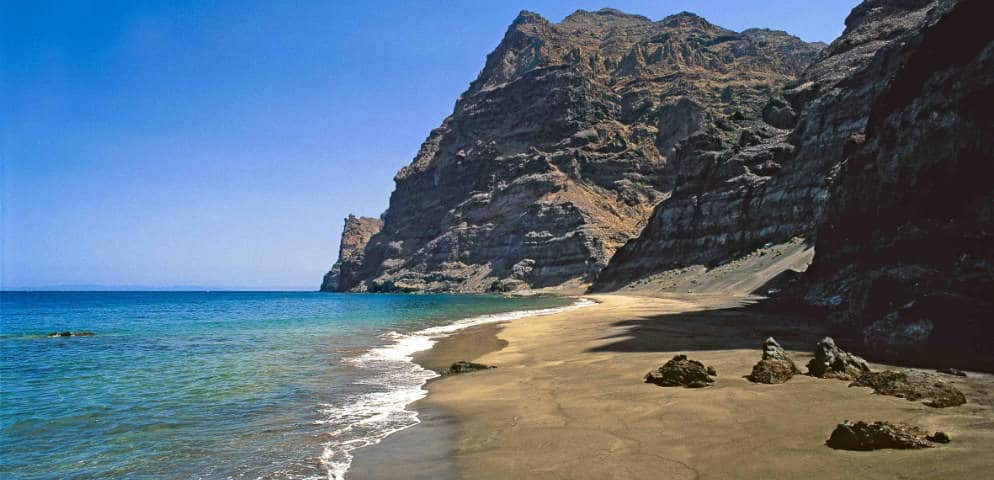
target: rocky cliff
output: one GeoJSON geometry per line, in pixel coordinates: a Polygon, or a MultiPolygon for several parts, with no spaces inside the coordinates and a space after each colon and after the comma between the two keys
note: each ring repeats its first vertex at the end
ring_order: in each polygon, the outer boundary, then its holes
{"type": "Polygon", "coordinates": [[[340,284],[353,282],[354,272],[362,263],[364,256],[364,250],[371,238],[381,230],[383,224],[382,220],[365,217],[356,217],[350,214],[345,220],[340,245],[338,258],[330,270],[324,277],[321,287],[321,291],[338,291],[340,284]]]}
{"type": "Polygon", "coordinates": [[[864,132],[872,104],[896,69],[896,65],[878,60],[878,52],[904,43],[925,26],[929,12],[942,2],[898,0],[870,0],[855,8],[847,19],[844,34],[821,52],[817,60],[783,90],[772,96],[762,111],[762,122],[731,145],[715,131],[703,131],[679,144],[671,166],[676,185],[671,196],[658,205],[642,234],[619,251],[596,281],[595,290],[612,290],[641,280],[664,276],[667,271],[696,265],[712,269],[770,244],[781,244],[798,237],[811,242],[816,226],[821,219],[847,145],[864,132]]]}
{"type": "Polygon", "coordinates": [[[579,10],[556,25],[531,12],[522,12],[443,124],[431,132],[413,162],[398,173],[382,230],[369,241],[362,258],[327,283],[332,289],[358,291],[495,291],[589,283],[622,245],[641,232],[656,205],[684,187],[696,158],[720,157],[732,151],[753,175],[765,175],[778,168],[779,146],[753,155],[745,150],[770,143],[781,144],[792,121],[788,108],[769,100],[806,68],[823,45],[808,44],[783,32],[753,29],[737,33],[711,24],[694,14],[682,13],[656,21],[607,9],[594,12],[579,10]],[[763,110],[780,121],[763,122],[763,110]]]}
{"type": "Polygon", "coordinates": [[[785,296],[824,310],[837,327],[864,339],[862,352],[873,358],[994,369],[994,96],[994,31],[986,24],[994,10],[986,0],[867,0],[850,12],[843,35],[826,47],[805,43],[782,32],[759,30],[731,32],[685,12],[656,22],[613,10],[579,11],[556,24],[522,11],[450,117],[431,133],[413,162],[399,172],[384,223],[347,229],[340,259],[321,288],[344,291],[495,291],[593,283],[592,290],[607,291],[625,287],[656,291],[787,292],[785,296]],[[807,273],[777,276],[781,271],[802,269],[815,256],[807,273]]]}
{"type": "MultiPolygon", "coordinates": [[[[899,42],[880,48],[871,62],[883,74],[853,82],[852,87],[878,92],[870,102],[867,126],[850,140],[824,221],[817,231],[816,256],[809,275],[808,301],[828,308],[835,323],[853,329],[863,337],[865,350],[874,357],[932,364],[940,362],[964,367],[994,369],[994,123],[994,32],[988,23],[994,8],[984,0],[917,2],[929,6],[918,27],[901,33],[899,42]]],[[[856,13],[872,13],[874,4],[864,4],[856,13]]]]}

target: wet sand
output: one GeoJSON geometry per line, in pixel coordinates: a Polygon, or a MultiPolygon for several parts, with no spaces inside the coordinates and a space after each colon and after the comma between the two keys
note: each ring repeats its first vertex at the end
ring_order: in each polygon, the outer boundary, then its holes
{"type": "Polygon", "coordinates": [[[968,378],[942,377],[960,386],[969,399],[967,405],[939,410],[899,398],[874,395],[869,389],[848,387],[848,382],[797,376],[784,385],[756,385],[743,378],[760,356],[760,343],[768,336],[775,336],[803,369],[814,343],[826,333],[822,323],[767,313],[743,298],[724,295],[671,296],[667,298],[598,295],[599,305],[554,315],[521,319],[499,326],[471,329],[441,342],[418,359],[423,365],[439,367],[459,358],[497,365],[499,369],[442,378],[428,384],[429,397],[415,404],[425,423],[388,438],[380,445],[358,452],[352,478],[456,478],[479,479],[536,478],[562,479],[707,478],[994,478],[994,377],[972,372],[968,378]],[[836,424],[848,419],[902,421],[949,433],[952,443],[925,450],[856,452],[831,450],[824,443],[836,424]],[[665,388],[641,382],[644,374],[680,352],[718,369],[718,383],[706,389],[665,388]],[[434,468],[435,475],[421,476],[422,468],[434,468]]]}
{"type": "MultiPolygon", "coordinates": [[[[346,478],[352,480],[395,479],[424,480],[445,480],[457,478],[452,458],[457,419],[450,410],[422,399],[409,407],[419,412],[420,424],[389,436],[378,445],[357,451],[346,478]]],[[[423,367],[441,373],[456,361],[476,358],[501,349],[508,343],[496,336],[505,323],[490,323],[470,327],[442,339],[429,350],[415,354],[414,360],[423,367]]],[[[427,389],[431,389],[431,384],[447,377],[440,377],[430,381],[427,389]]]]}

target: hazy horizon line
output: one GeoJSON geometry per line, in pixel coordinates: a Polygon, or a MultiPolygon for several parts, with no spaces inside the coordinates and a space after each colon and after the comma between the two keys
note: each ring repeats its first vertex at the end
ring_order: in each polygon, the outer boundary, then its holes
{"type": "Polygon", "coordinates": [[[169,291],[184,292],[229,291],[318,291],[317,286],[283,285],[246,286],[220,285],[169,285],[165,286],[143,285],[67,284],[58,284],[54,285],[12,286],[0,286],[0,292],[40,292],[44,291],[53,292],[120,292],[124,291],[143,292],[169,291]]]}

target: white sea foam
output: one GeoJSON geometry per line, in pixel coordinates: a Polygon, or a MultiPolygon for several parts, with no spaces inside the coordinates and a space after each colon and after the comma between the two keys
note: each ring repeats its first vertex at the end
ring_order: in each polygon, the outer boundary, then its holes
{"type": "Polygon", "coordinates": [[[417,352],[429,349],[438,339],[468,327],[482,324],[508,321],[525,317],[549,315],[596,304],[591,300],[582,298],[568,306],[478,316],[459,320],[447,325],[428,328],[409,334],[390,332],[382,336],[387,344],[370,350],[360,355],[342,360],[347,364],[370,371],[358,383],[386,388],[386,390],[359,394],[339,404],[321,406],[324,419],[320,422],[336,428],[329,435],[331,440],[326,442],[321,460],[327,470],[329,480],[342,480],[350,466],[356,449],[377,444],[389,435],[420,423],[417,412],[406,409],[408,405],[424,397],[427,393],[422,387],[429,379],[439,376],[435,372],[425,369],[413,362],[413,355],[417,352]]]}

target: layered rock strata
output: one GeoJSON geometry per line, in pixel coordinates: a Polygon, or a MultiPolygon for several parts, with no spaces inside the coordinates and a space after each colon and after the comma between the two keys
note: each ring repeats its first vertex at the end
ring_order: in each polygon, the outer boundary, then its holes
{"type": "Polygon", "coordinates": [[[987,21],[994,11],[988,1],[913,2],[931,7],[919,22],[925,26],[894,34],[902,41],[877,50],[872,65],[884,74],[853,83],[850,88],[880,91],[869,104],[869,120],[865,129],[851,138],[825,220],[819,228],[807,299],[830,310],[834,322],[858,333],[874,358],[923,364],[994,369],[994,181],[994,43],[994,32],[987,21]]]}
{"type": "Polygon", "coordinates": [[[429,135],[413,162],[399,172],[381,232],[370,241],[360,266],[339,277],[334,289],[345,291],[498,291],[590,283],[618,248],[641,231],[656,204],[668,197],[681,181],[669,164],[691,153],[688,146],[701,131],[725,145],[752,145],[756,138],[781,138],[784,133],[760,120],[772,94],[799,75],[820,49],[783,32],[755,29],[736,32],[710,24],[696,15],[684,13],[656,21],[608,9],[593,12],[581,10],[554,24],[531,12],[521,12],[448,118],[429,135]]]}
{"type": "Polygon", "coordinates": [[[321,287],[321,291],[339,291],[342,284],[349,284],[354,282],[354,273],[362,264],[365,248],[371,238],[381,230],[383,224],[382,220],[366,217],[356,217],[351,214],[345,220],[340,245],[338,258],[324,278],[321,287]]]}
{"type": "Polygon", "coordinates": [[[677,147],[671,166],[676,183],[671,196],[656,207],[644,231],[620,250],[597,279],[593,289],[600,291],[612,290],[659,272],[696,265],[713,268],[769,244],[783,243],[794,237],[811,237],[823,217],[831,189],[853,137],[864,133],[874,99],[885,90],[898,65],[875,60],[879,51],[901,45],[928,24],[928,14],[940,1],[870,0],[855,8],[847,19],[844,33],[822,51],[814,63],[780,92],[772,92],[752,127],[731,144],[716,131],[704,129],[677,147]]]}

